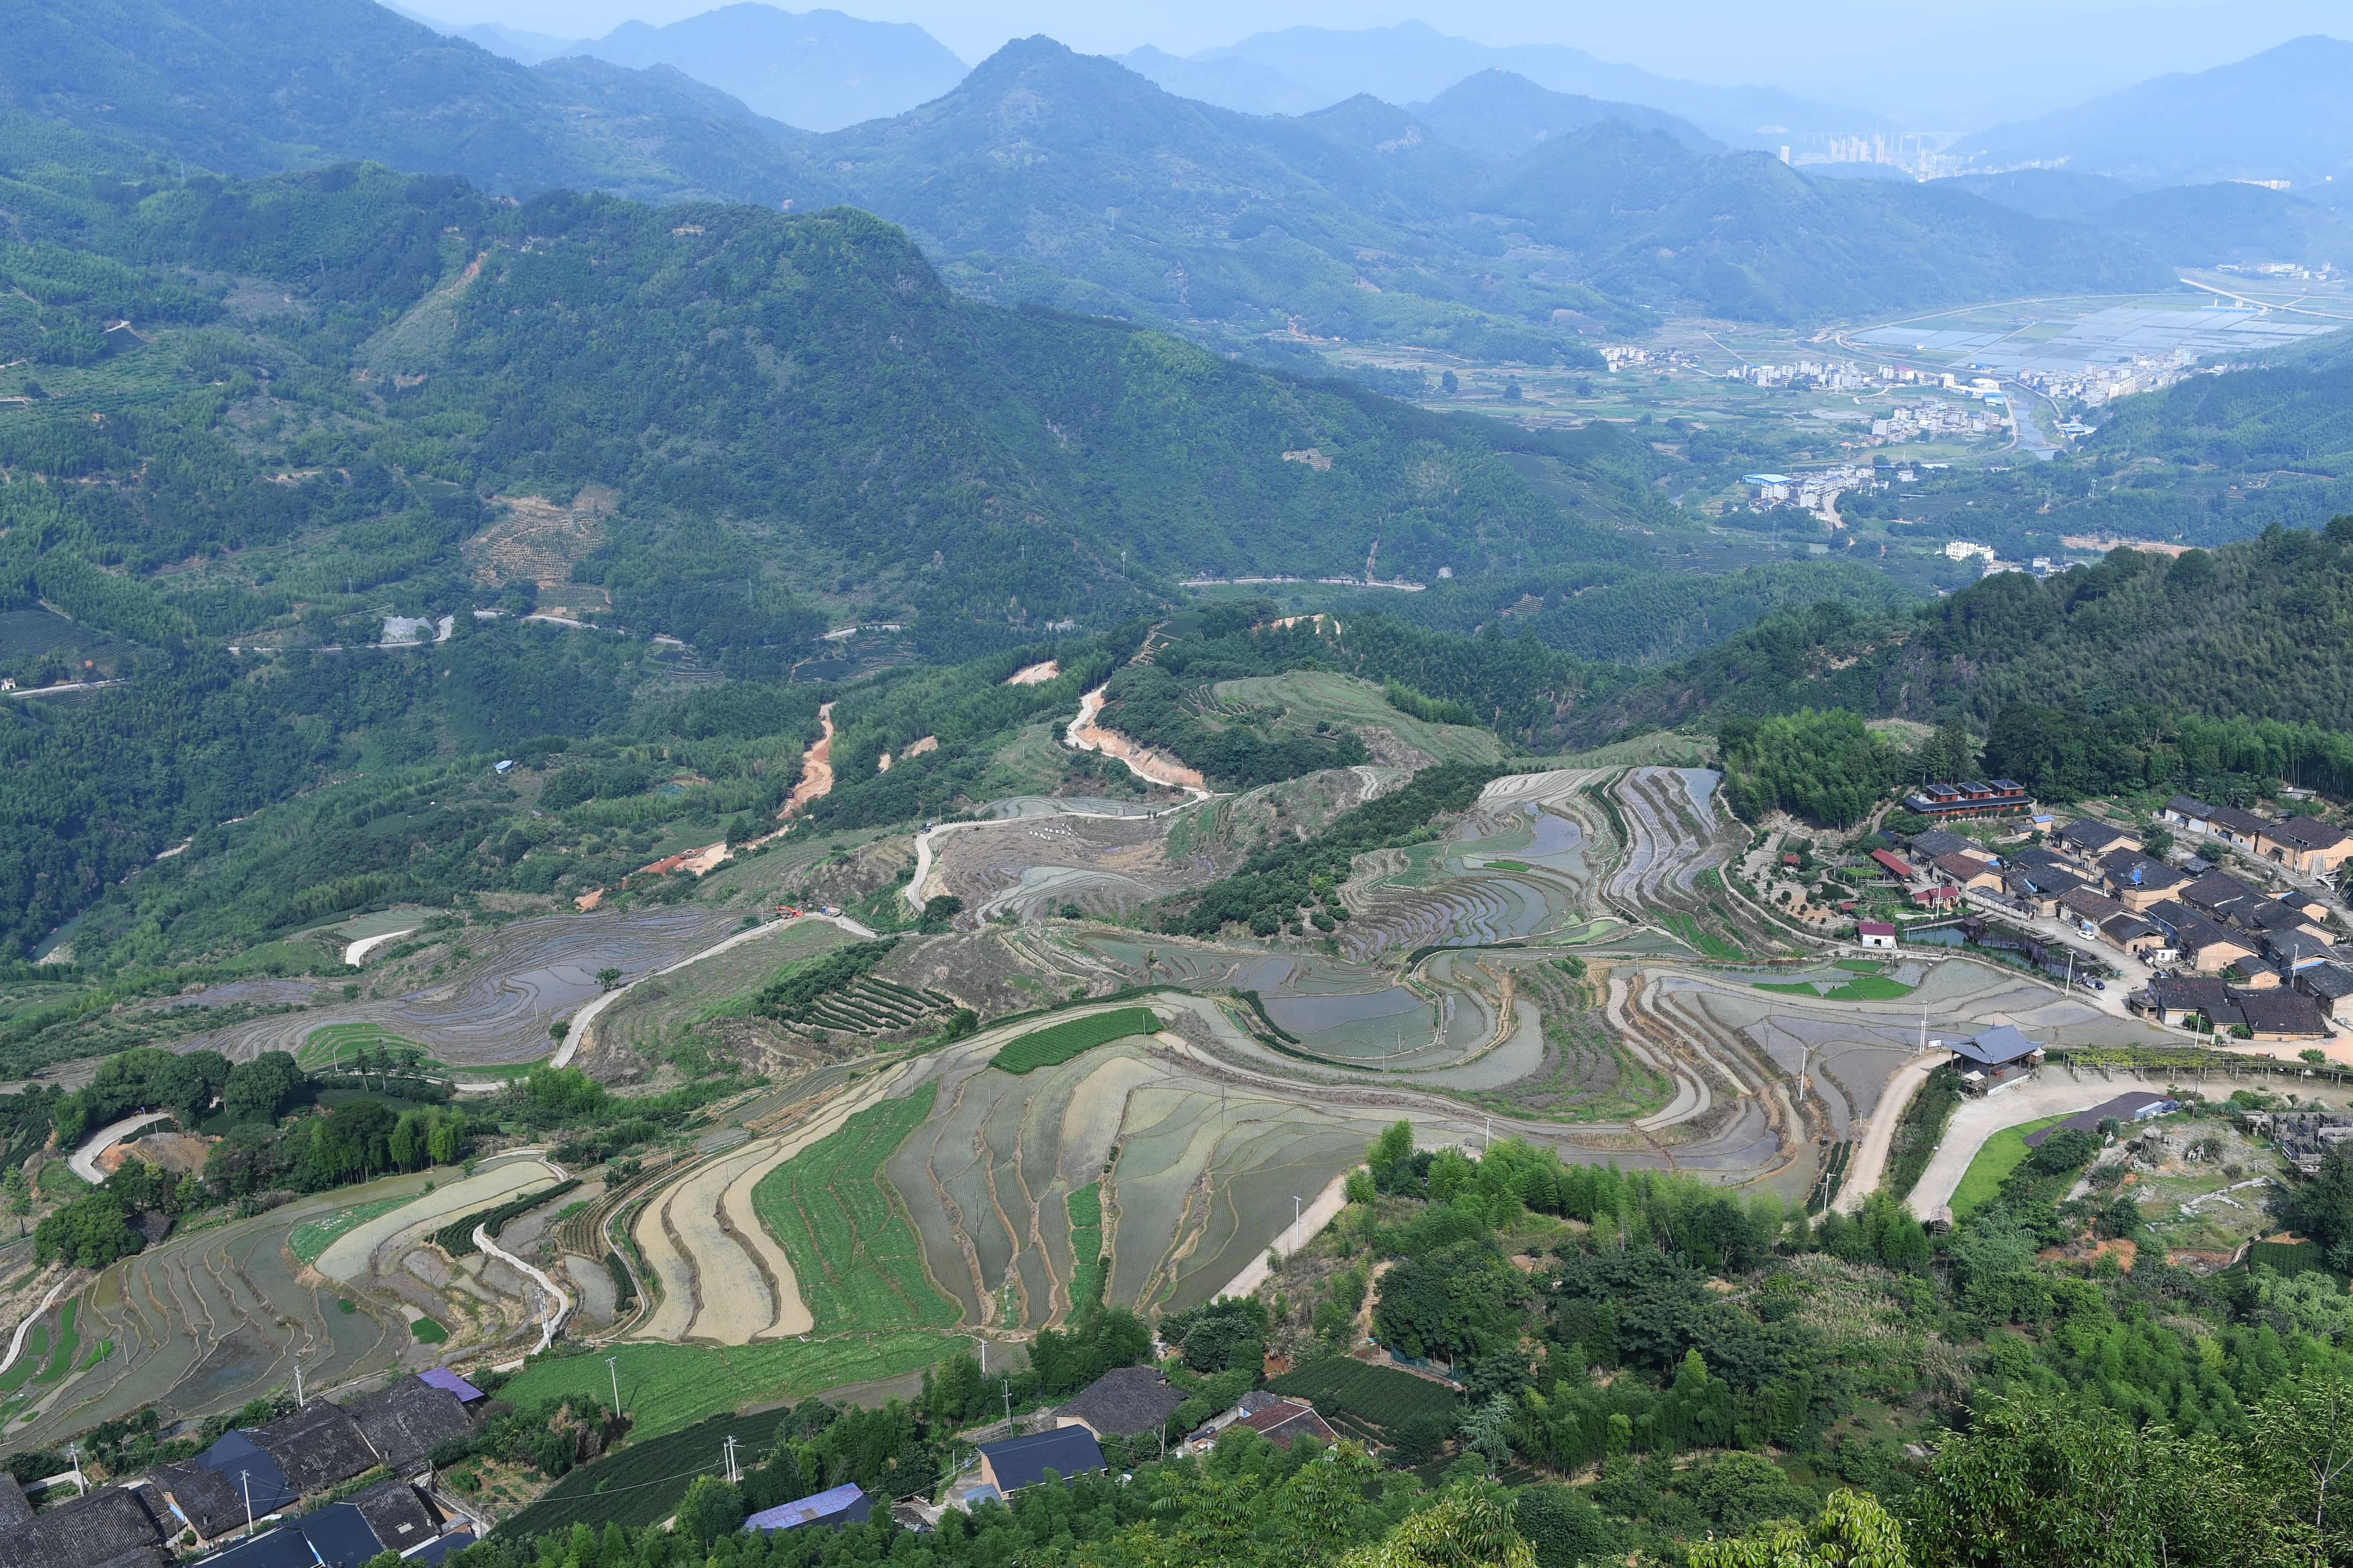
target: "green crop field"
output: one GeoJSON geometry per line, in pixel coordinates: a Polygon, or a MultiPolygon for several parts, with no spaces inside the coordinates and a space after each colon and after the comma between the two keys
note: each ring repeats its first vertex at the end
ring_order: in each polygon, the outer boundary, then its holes
{"type": "Polygon", "coordinates": [[[2289,1243],[2257,1240],[2250,1244],[2245,1264],[2250,1269],[2258,1265],[2267,1267],[2283,1275],[2294,1275],[2310,1272],[2331,1273],[2319,1245],[2309,1240],[2289,1243]]]}
{"type": "Polygon", "coordinates": [[[1041,1068],[1060,1065],[1095,1047],[1133,1035],[1152,1033],[1160,1024],[1149,1008],[1131,1007],[1078,1017],[1019,1037],[998,1050],[991,1065],[1018,1076],[1041,1068]]]}
{"type": "Polygon", "coordinates": [[[412,1333],[418,1342],[430,1344],[438,1344],[446,1342],[448,1337],[448,1331],[438,1322],[431,1318],[417,1318],[410,1323],[412,1333]]]}
{"type": "Polygon", "coordinates": [[[1775,983],[1758,982],[1756,988],[1782,994],[1818,996],[1823,999],[1848,1002],[1893,1001],[1909,995],[1915,988],[1878,974],[1859,974],[1826,992],[1814,982],[1775,983]]]}
{"type": "Polygon", "coordinates": [[[330,1068],[364,1050],[406,1049],[424,1053],[424,1047],[414,1041],[389,1033],[376,1023],[364,1021],[324,1026],[309,1033],[297,1052],[298,1065],[310,1071],[330,1068]]]}
{"type": "Polygon", "coordinates": [[[1100,1181],[1069,1193],[1065,1203],[1071,1231],[1071,1246],[1075,1267],[1071,1289],[1074,1313],[1099,1298],[1104,1283],[1101,1268],[1103,1237],[1100,1181]]]}
{"type": "Polygon", "coordinates": [[[298,1225],[290,1234],[288,1246],[298,1259],[306,1264],[315,1263],[333,1241],[357,1226],[415,1200],[416,1194],[406,1194],[349,1206],[332,1214],[298,1225]]]}
{"type": "Polygon", "coordinates": [[[27,1334],[17,1360],[5,1373],[0,1373],[0,1394],[13,1394],[27,1382],[40,1364],[40,1359],[47,1352],[50,1337],[47,1324],[37,1324],[27,1334]]]}
{"type": "Polygon", "coordinates": [[[934,1332],[897,1331],[828,1340],[776,1341],[733,1347],[644,1342],[607,1344],[597,1353],[538,1359],[501,1387],[499,1396],[526,1409],[565,1397],[605,1406],[612,1400],[606,1355],[617,1356],[622,1403],[637,1443],[677,1430],[705,1417],[756,1403],[794,1400],[849,1384],[871,1382],[914,1372],[952,1352],[963,1342],[934,1332]]]}
{"type": "Polygon", "coordinates": [[[1451,1417],[1460,1410],[1460,1397],[1429,1379],[1390,1368],[1335,1356],[1311,1361],[1269,1383],[1268,1387],[1274,1393],[1311,1399],[1322,1413],[1338,1415],[1385,1432],[1392,1432],[1418,1415],[1433,1413],[1451,1417]]]}
{"type": "Polygon", "coordinates": [[[881,1175],[881,1167],[908,1134],[927,1118],[937,1096],[934,1082],[909,1098],[883,1101],[850,1117],[841,1128],[769,1172],[754,1188],[754,1211],[792,1259],[799,1289],[819,1331],[918,1327],[951,1328],[961,1313],[934,1286],[924,1269],[920,1245],[903,1205],[881,1175]]]}
{"type": "Polygon", "coordinates": [[[75,1324],[79,1300],[68,1300],[60,1310],[58,1337],[47,1362],[34,1379],[42,1384],[58,1382],[72,1366],[73,1358],[79,1346],[79,1339],[75,1324]]]}
{"type": "Polygon", "coordinates": [[[1994,1196],[2003,1182],[2031,1152],[2024,1142],[2026,1134],[2065,1120],[2065,1113],[2035,1120],[1997,1131],[1980,1147],[1954,1193],[1950,1205],[1957,1223],[1994,1196]]]}
{"type": "Polygon", "coordinates": [[[1701,923],[1697,917],[1687,913],[1673,913],[1661,915],[1662,921],[1672,933],[1707,958],[1727,962],[1736,962],[1744,956],[1740,949],[1701,923]]]}

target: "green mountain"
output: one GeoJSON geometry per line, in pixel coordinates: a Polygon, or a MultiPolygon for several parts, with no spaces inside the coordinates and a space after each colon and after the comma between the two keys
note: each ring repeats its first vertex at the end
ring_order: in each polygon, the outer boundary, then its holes
{"type": "Polygon", "coordinates": [[[1755,320],[1792,322],[1917,309],[2034,292],[2117,292],[2168,288],[2172,273],[2142,247],[2073,224],[2037,219],[1949,188],[1876,181],[1812,179],[1760,153],[1707,156],[1666,135],[1606,121],[1585,131],[1545,141],[1497,173],[1468,199],[1473,207],[1523,222],[1536,240],[1568,252],[1576,274],[1605,291],[1656,306],[1755,320]]]}
{"type": "Polygon", "coordinates": [[[1477,175],[1476,160],[1442,145],[1399,110],[1356,99],[1302,120],[1254,119],[1170,94],[1115,63],[1038,37],[1008,44],[947,96],[902,116],[820,139],[812,152],[859,203],[908,226],[957,285],[984,297],[1220,326],[1256,334],[1297,325],[1316,335],[1436,341],[1472,353],[1544,360],[1554,357],[1553,312],[1563,310],[1622,321],[1626,316],[1588,289],[1531,278],[1531,268],[1500,268],[1451,231],[1451,195],[1477,175]]]}
{"type": "Polygon", "coordinates": [[[554,187],[598,188],[652,202],[714,197],[807,206],[834,199],[830,186],[786,149],[793,134],[723,94],[665,68],[638,72],[575,58],[530,69],[363,0],[255,0],[228,6],[177,0],[4,0],[0,24],[11,44],[0,56],[0,103],[87,132],[120,147],[239,176],[358,158],[411,171],[458,174],[486,189],[522,195],[554,187]]]}

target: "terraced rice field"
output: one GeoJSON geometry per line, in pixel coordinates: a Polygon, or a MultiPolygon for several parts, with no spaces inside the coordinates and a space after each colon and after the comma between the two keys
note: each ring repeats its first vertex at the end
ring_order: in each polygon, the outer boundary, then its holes
{"type": "Polygon", "coordinates": [[[596,1052],[649,1057],[717,1020],[748,1012],[755,996],[784,966],[856,939],[839,928],[822,921],[799,921],[702,961],[676,973],[646,978],[601,1011],[593,1026],[596,1052]]]}
{"type": "Polygon", "coordinates": [[[741,915],[689,904],[610,913],[566,914],[517,921],[494,931],[469,931],[464,939],[477,955],[448,976],[405,997],[335,1003],[293,1014],[253,1019],[193,1037],[185,1045],[219,1050],[237,1060],[273,1049],[296,1054],[322,1026],[366,1026],[424,1047],[435,1058],[456,1065],[529,1061],[550,1054],[549,1026],[602,993],[596,971],[613,965],[632,977],[679,961],[731,931],[741,915]]]}
{"type": "Polygon", "coordinates": [[[882,1165],[934,1107],[938,1086],[934,1082],[902,1099],[886,1100],[849,1118],[840,1129],[768,1172],[753,1189],[753,1212],[791,1258],[799,1290],[819,1332],[907,1327],[948,1328],[959,1315],[926,1278],[920,1245],[902,1205],[881,1176],[882,1165]]]}
{"type": "Polygon", "coordinates": [[[797,1262],[761,1220],[754,1194],[771,1173],[841,1129],[857,1113],[881,1101],[901,1077],[900,1069],[887,1069],[837,1093],[787,1131],[756,1137],[664,1178],[638,1212],[630,1233],[660,1298],[633,1337],[730,1345],[807,1333],[817,1321],[803,1295],[797,1262]]]}
{"type": "Polygon", "coordinates": [[[380,1051],[389,1049],[420,1049],[418,1043],[392,1033],[375,1021],[362,1021],[324,1026],[309,1033],[296,1055],[297,1063],[309,1072],[332,1071],[339,1064],[353,1059],[362,1051],[380,1051]]]}
{"type": "Polygon", "coordinates": [[[1320,1103],[1272,1086],[1227,1088],[1137,1038],[1119,1041],[1018,1079],[987,1069],[997,1043],[985,1037],[921,1065],[940,1090],[931,1116],[901,1144],[885,1172],[908,1205],[933,1276],[959,1303],[965,1321],[1029,1329],[1062,1321],[1080,1294],[1071,1195],[1097,1185],[1104,1248],[1112,1258],[1104,1299],[1129,1306],[1182,1308],[1208,1300],[1290,1224],[1293,1194],[1312,1197],[1359,1159],[1370,1138],[1399,1111],[1389,1106],[1320,1103]]]}
{"type": "Polygon", "coordinates": [[[314,1264],[330,1245],[361,1224],[398,1208],[412,1201],[408,1194],[403,1194],[347,1206],[324,1216],[298,1225],[289,1237],[290,1251],[301,1262],[314,1264]]]}
{"type": "Polygon", "coordinates": [[[106,1270],[84,1298],[76,1326],[81,1340],[112,1347],[101,1359],[84,1353],[48,1386],[7,1429],[12,1447],[43,1445],[159,1401],[175,1416],[192,1419],[229,1409],[290,1380],[298,1358],[313,1387],[324,1387],[394,1366],[410,1342],[398,1307],[360,1297],[367,1310],[344,1313],[336,1305],[339,1291],[312,1275],[306,1285],[286,1244],[294,1229],[351,1205],[348,1194],[300,1200],[270,1213],[176,1236],[106,1270]]]}

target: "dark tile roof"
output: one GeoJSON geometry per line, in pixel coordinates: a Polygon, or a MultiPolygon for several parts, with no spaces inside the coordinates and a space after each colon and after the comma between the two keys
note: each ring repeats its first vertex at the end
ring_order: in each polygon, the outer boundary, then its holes
{"type": "Polygon", "coordinates": [[[2147,855],[2128,850],[2113,850],[2100,858],[2099,868],[2111,885],[2119,889],[2131,888],[2165,891],[2179,889],[2186,879],[2179,871],[2147,855]]]}
{"type": "Polygon", "coordinates": [[[2332,944],[2300,929],[2290,928],[2267,931],[2263,937],[2264,947],[2271,956],[2284,963],[2295,964],[2326,957],[2335,951],[2332,944]]]}
{"type": "Polygon", "coordinates": [[[2324,850],[2335,847],[2344,842],[2345,835],[2340,830],[2306,816],[2296,816],[2268,825],[2264,836],[2276,842],[2304,850],[2324,850]]]}
{"type": "Polygon", "coordinates": [[[39,1514],[31,1524],[0,1535],[0,1568],[94,1568],[144,1548],[159,1547],[164,1532],[138,1492],[121,1487],[106,1487],[39,1514]]]}
{"type": "Polygon", "coordinates": [[[244,1489],[249,1482],[256,1518],[285,1508],[299,1500],[299,1492],[288,1481],[277,1460],[260,1447],[248,1432],[231,1430],[190,1463],[219,1473],[239,1488],[241,1508],[244,1489]]]}
{"type": "Polygon", "coordinates": [[[433,1447],[446,1440],[468,1438],[473,1435],[473,1423],[459,1397],[449,1390],[412,1376],[401,1378],[387,1389],[344,1402],[343,1406],[383,1464],[396,1469],[423,1463],[433,1447]]]}
{"type": "Polygon", "coordinates": [[[2235,919],[2243,925],[2268,931],[2296,928],[2309,922],[2311,918],[2299,908],[2275,899],[2265,898],[2253,904],[2244,906],[2233,911],[2235,919]]]}
{"type": "Polygon", "coordinates": [[[2161,930],[2141,916],[2128,912],[2123,912],[2100,921],[2099,926],[2103,931],[2120,943],[2163,936],[2161,930]]]}
{"type": "Polygon", "coordinates": [[[1065,1479],[1106,1468],[1095,1438],[1082,1426],[1062,1427],[981,1446],[980,1452],[987,1457],[1000,1486],[1008,1491],[1040,1483],[1049,1467],[1065,1479]]]}
{"type": "MultiPolygon", "coordinates": [[[[195,1462],[152,1468],[145,1476],[162,1500],[205,1540],[217,1539],[248,1523],[243,1487],[235,1471],[225,1474],[195,1462]]],[[[270,1493],[257,1496],[253,1517],[257,1519],[273,1510],[264,1504],[270,1493]]]]}
{"type": "Polygon", "coordinates": [[[2316,1036],[2327,1032],[2315,1000],[2298,991],[2276,987],[2263,990],[2236,992],[2232,997],[2245,1023],[2257,1033],[2316,1036]]]}
{"type": "Polygon", "coordinates": [[[355,1419],[345,1409],[326,1401],[314,1401],[295,1415],[250,1430],[250,1437],[275,1459],[291,1487],[302,1496],[310,1496],[376,1468],[381,1461],[355,1419]]]}
{"type": "Polygon", "coordinates": [[[2167,802],[2165,809],[2179,816],[2203,821],[2211,817],[2214,810],[2212,806],[2193,797],[2183,795],[2177,795],[2167,802]]]}
{"type": "Polygon", "coordinates": [[[1957,1054],[1985,1066],[2002,1066],[2022,1058],[2040,1047],[2014,1026],[2004,1025],[1995,1026],[1969,1038],[1951,1043],[1950,1048],[1957,1054]]]}
{"type": "Polygon", "coordinates": [[[290,1525],[282,1525],[200,1561],[202,1568],[316,1568],[317,1559],[300,1530],[290,1525]]]}
{"type": "Polygon", "coordinates": [[[2225,985],[2219,978],[2194,976],[2162,976],[2152,979],[2147,988],[2152,1000],[2161,1008],[2168,1011],[2210,1011],[2214,1006],[2224,1005],[2229,999],[2225,985]]]}
{"type": "Polygon", "coordinates": [[[2099,853],[2131,837],[2126,832],[2111,825],[2090,818],[2084,818],[2068,824],[2058,831],[2057,837],[2071,846],[2090,853],[2099,853]]]}
{"type": "Polygon", "coordinates": [[[2299,973],[2295,980],[2297,986],[2310,994],[2333,1001],[2353,994],[2353,969],[2343,963],[2331,962],[2313,966],[2299,973]]]}
{"type": "Polygon", "coordinates": [[[375,1539],[385,1548],[404,1552],[433,1537],[439,1531],[440,1518],[407,1480],[394,1479],[363,1489],[346,1500],[364,1519],[375,1539]]]}
{"type": "Polygon", "coordinates": [[[2010,869],[2029,871],[2040,870],[2073,874],[2071,863],[2052,850],[2037,847],[2030,847],[2017,850],[2007,858],[2007,865],[2010,869]]]}
{"type": "Polygon", "coordinates": [[[1166,1423],[1185,1398],[1151,1367],[1125,1367],[1106,1373],[1056,1411],[1056,1415],[1081,1418],[1097,1433],[1133,1434],[1156,1430],[1166,1423]]]}
{"type": "Polygon", "coordinates": [[[162,1545],[147,1545],[134,1548],[101,1563],[89,1564],[85,1568],[175,1568],[176,1560],[171,1550],[162,1545]]]}
{"type": "Polygon", "coordinates": [[[33,1510],[19,1484],[12,1475],[0,1470],[0,1530],[25,1522],[33,1518],[33,1510]]]}
{"type": "Polygon", "coordinates": [[[2124,912],[2123,906],[2105,895],[2087,886],[2073,890],[2063,896],[2060,901],[2063,907],[2084,920],[2098,923],[2124,912]]]}
{"type": "Polygon", "coordinates": [[[2207,819],[2213,826],[2241,837],[2251,839],[2264,832],[2272,825],[2265,819],[2233,807],[2222,806],[2211,809],[2207,819]]]}
{"type": "Polygon", "coordinates": [[[2183,901],[2206,910],[2219,912],[2263,900],[2264,896],[2249,885],[2226,872],[2211,871],[2187,884],[2179,890],[2179,896],[2183,901]]]}
{"type": "Polygon", "coordinates": [[[2173,934],[2177,945],[2186,952],[2223,945],[2233,945],[2243,951],[2251,951],[2251,940],[2243,933],[2231,931],[2178,900],[2168,900],[2153,905],[2146,913],[2173,934]]]}
{"type": "Polygon", "coordinates": [[[294,1523],[326,1568],[358,1568],[392,1543],[380,1542],[359,1510],[349,1502],[339,1502],[301,1516],[294,1523]]]}
{"type": "Polygon", "coordinates": [[[2085,879],[2071,871],[2055,868],[2036,868],[2022,871],[2013,871],[2003,878],[2004,885],[2015,895],[2056,899],[2089,885],[2085,879]]]}
{"type": "Polygon", "coordinates": [[[450,1554],[475,1543],[475,1537],[469,1531],[460,1531],[438,1537],[428,1546],[413,1553],[408,1559],[408,1563],[427,1568],[437,1568],[450,1554]]]}
{"type": "Polygon", "coordinates": [[[1970,855],[1957,852],[1935,858],[1930,863],[1936,870],[1964,884],[1992,870],[1988,862],[1970,855]]]}
{"type": "Polygon", "coordinates": [[[1909,846],[1914,854],[1920,858],[1932,859],[1944,854],[1981,851],[1981,847],[1976,841],[1962,836],[1940,829],[1929,829],[1912,836],[1909,846]]]}

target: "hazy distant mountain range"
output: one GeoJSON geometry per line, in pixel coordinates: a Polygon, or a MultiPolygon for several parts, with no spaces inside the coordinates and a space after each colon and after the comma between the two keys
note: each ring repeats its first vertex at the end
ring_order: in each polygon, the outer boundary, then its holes
{"type": "Polygon", "coordinates": [[[827,9],[797,14],[747,0],[659,27],[632,20],[600,38],[567,41],[489,25],[455,27],[417,18],[528,66],[575,54],[632,68],[667,65],[733,96],[758,113],[803,130],[828,131],[902,111],[947,91],[967,72],[965,63],[917,25],[871,22],[827,9]]]}
{"type": "Polygon", "coordinates": [[[2325,188],[2353,186],[2353,44],[2314,34],[2239,61],[2193,75],[2168,75],[2052,115],[1996,128],[1965,140],[1955,151],[1996,168],[2037,161],[2075,172],[2116,176],[2143,185],[2220,179],[2287,180],[2292,187],[2342,201],[2353,198],[2325,188]]]}
{"type": "MultiPolygon", "coordinates": [[[[2334,216],[2295,195],[2225,184],[2150,194],[2073,174],[1932,183],[1817,179],[1657,107],[1553,90],[1516,72],[1483,68],[1405,106],[1366,93],[1300,115],[1250,115],[1165,90],[1131,68],[1040,37],[1016,41],[911,110],[817,134],[763,115],[671,60],[848,113],[857,92],[924,93],[962,68],[918,30],[743,4],[666,28],[626,26],[593,47],[649,64],[566,53],[529,67],[360,0],[13,0],[13,47],[0,54],[0,99],[132,149],[242,174],[364,157],[409,171],[458,173],[491,192],[524,195],[563,185],[661,201],[708,196],[798,209],[852,203],[907,227],[955,286],[976,297],[1146,320],[1233,343],[1298,335],[1429,343],[1482,359],[1585,362],[1584,338],[1637,328],[1656,310],[1796,323],[1900,313],[2020,293],[2164,289],[2178,265],[2257,256],[2352,259],[2334,216]],[[868,50],[872,75],[842,74],[855,49],[868,50]]],[[[1400,96],[1453,67],[1407,70],[1395,53],[1430,31],[1392,27],[1346,35],[1277,34],[1201,66],[1233,82],[1313,57],[1318,37],[1342,56],[1319,81],[1379,69],[1400,96]]]]}

